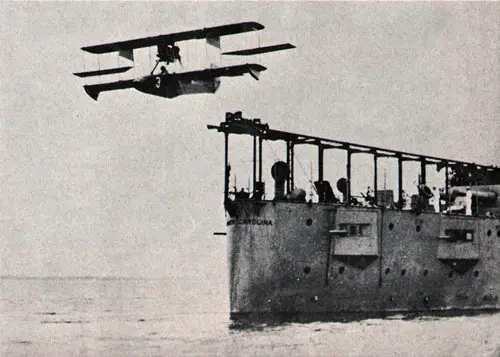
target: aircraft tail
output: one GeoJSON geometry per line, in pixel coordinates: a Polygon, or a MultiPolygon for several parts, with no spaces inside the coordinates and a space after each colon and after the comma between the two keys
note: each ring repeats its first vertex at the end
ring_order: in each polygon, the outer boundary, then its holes
{"type": "Polygon", "coordinates": [[[251,76],[256,80],[259,80],[260,72],[266,70],[266,67],[256,64],[249,64],[248,67],[248,71],[251,76]]]}
{"type": "Polygon", "coordinates": [[[216,78],[214,78],[214,93],[219,89],[221,82],[220,78],[218,77],[216,78]]]}
{"type": "Polygon", "coordinates": [[[93,85],[85,85],[84,88],[85,92],[93,99],[97,101],[98,97],[101,92],[106,91],[125,89],[134,87],[133,80],[127,80],[123,81],[119,81],[93,85]]]}

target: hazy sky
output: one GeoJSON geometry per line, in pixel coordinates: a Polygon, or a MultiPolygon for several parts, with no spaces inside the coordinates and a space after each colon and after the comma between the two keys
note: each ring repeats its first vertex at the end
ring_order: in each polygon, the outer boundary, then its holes
{"type": "MultiPolygon", "coordinates": [[[[224,246],[223,237],[212,237],[212,232],[226,229],[222,206],[223,178],[223,141],[221,135],[206,130],[206,123],[216,124],[223,120],[225,111],[242,110],[245,117],[259,117],[277,129],[486,164],[500,164],[500,3],[274,3],[254,2],[54,3],[0,2],[1,68],[0,94],[1,118],[1,182],[0,275],[169,276],[190,273],[209,275],[215,264],[227,264],[211,257],[224,246]],[[223,79],[218,93],[164,99],[132,90],[102,93],[97,103],[87,96],[81,87],[86,82],[71,73],[97,67],[96,58],[83,54],[79,47],[101,43],[243,21],[258,21],[267,27],[258,34],[222,38],[222,47],[226,50],[285,42],[296,44],[297,49],[223,63],[256,62],[268,67],[258,82],[249,77],[223,79]]],[[[188,69],[220,59],[209,54],[202,41],[193,41],[183,54],[188,69]]],[[[297,174],[306,185],[310,159],[305,148],[297,174]]],[[[266,163],[284,155],[281,147],[271,145],[266,163]]],[[[149,64],[148,53],[143,54],[135,75],[146,73],[149,64]]],[[[247,186],[248,174],[237,176],[239,185],[247,186]]],[[[251,164],[241,156],[231,164],[251,164]]]]}

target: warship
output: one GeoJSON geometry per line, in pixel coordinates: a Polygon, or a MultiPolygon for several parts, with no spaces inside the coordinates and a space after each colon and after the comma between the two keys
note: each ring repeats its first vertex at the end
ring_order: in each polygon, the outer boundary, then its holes
{"type": "Polygon", "coordinates": [[[388,316],[393,314],[434,313],[460,314],[493,311],[500,309],[500,167],[484,165],[363,145],[271,129],[259,119],[244,119],[241,112],[226,113],[225,121],[207,128],[224,134],[224,204],[227,226],[228,249],[230,298],[230,318],[234,323],[243,322],[338,320],[388,316]],[[253,185],[247,190],[230,189],[229,139],[231,135],[246,135],[253,138],[252,165],[253,185]],[[315,191],[314,199],[308,198],[305,190],[294,186],[294,149],[300,145],[314,146],[317,151],[317,177],[311,181],[315,191]],[[373,188],[360,196],[355,196],[352,187],[352,155],[371,155],[373,159],[373,188]],[[271,198],[263,179],[263,141],[282,142],[287,155],[270,166],[275,194],[271,198]],[[326,150],[342,150],[346,155],[345,176],[336,181],[337,195],[324,174],[324,154],[326,150]],[[380,158],[393,159],[397,166],[397,188],[390,190],[379,185],[377,164],[380,158]],[[419,166],[418,193],[408,197],[403,190],[403,164],[412,161],[419,166]],[[427,184],[426,174],[430,167],[445,173],[442,190],[431,189],[427,184]]]}

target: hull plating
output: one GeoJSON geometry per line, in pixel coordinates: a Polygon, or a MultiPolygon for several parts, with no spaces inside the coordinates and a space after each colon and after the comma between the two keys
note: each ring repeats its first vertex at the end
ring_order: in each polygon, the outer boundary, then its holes
{"type": "Polygon", "coordinates": [[[398,312],[460,312],[500,309],[500,220],[496,218],[453,216],[431,213],[417,214],[413,212],[318,204],[237,200],[239,218],[228,222],[231,318],[235,319],[268,316],[309,317],[315,320],[370,316],[381,316],[398,312]],[[450,240],[449,231],[458,229],[468,234],[465,240],[450,240]]]}

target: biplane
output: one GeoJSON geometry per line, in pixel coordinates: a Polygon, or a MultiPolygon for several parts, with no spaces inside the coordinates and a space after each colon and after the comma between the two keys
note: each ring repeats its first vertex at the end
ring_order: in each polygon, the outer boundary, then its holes
{"type": "MultiPolygon", "coordinates": [[[[170,98],[185,94],[204,93],[215,93],[220,85],[220,77],[226,77],[241,76],[248,73],[257,81],[260,73],[267,68],[259,64],[245,64],[221,67],[213,67],[196,71],[173,73],[168,72],[166,66],[172,63],[178,62],[182,64],[180,49],[176,44],[179,42],[197,39],[205,39],[208,45],[214,46],[220,50],[220,37],[223,36],[262,30],[264,26],[256,22],[239,23],[188,31],[91,46],[80,48],[84,51],[94,54],[101,54],[118,52],[118,56],[134,62],[134,50],[146,47],[157,47],[156,62],[150,74],[136,79],[122,80],[100,84],[84,85],[85,92],[96,101],[101,92],[133,88],[145,93],[170,98]],[[159,64],[163,64],[159,73],[154,73],[159,64]]],[[[292,45],[288,43],[248,49],[224,52],[222,55],[247,56],[296,48],[292,45]]],[[[75,73],[73,74],[80,77],[88,77],[124,73],[134,67],[131,66],[124,66],[120,67],[75,73]]]]}

